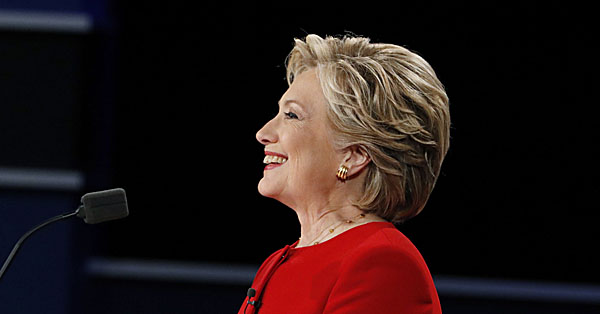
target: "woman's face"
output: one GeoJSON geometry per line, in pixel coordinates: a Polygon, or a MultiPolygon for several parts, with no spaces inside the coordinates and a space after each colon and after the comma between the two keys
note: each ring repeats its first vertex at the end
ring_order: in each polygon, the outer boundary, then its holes
{"type": "Polygon", "coordinates": [[[265,145],[265,160],[266,166],[258,187],[259,191],[262,195],[276,199],[290,207],[309,205],[304,203],[326,201],[337,180],[335,174],[343,159],[341,152],[334,149],[326,112],[327,101],[324,96],[315,70],[311,69],[299,74],[279,102],[279,113],[263,127],[256,135],[259,142],[265,145]]]}

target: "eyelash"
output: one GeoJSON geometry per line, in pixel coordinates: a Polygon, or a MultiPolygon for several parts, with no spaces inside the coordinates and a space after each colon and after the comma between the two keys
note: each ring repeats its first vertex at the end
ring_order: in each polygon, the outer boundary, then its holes
{"type": "Polygon", "coordinates": [[[295,113],[291,112],[285,112],[284,114],[287,119],[299,119],[299,118],[295,113]]]}

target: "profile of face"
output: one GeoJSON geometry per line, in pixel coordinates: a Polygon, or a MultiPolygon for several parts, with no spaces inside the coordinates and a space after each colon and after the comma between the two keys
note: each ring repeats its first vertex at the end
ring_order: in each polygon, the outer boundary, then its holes
{"type": "Polygon", "coordinates": [[[335,187],[337,181],[335,174],[338,167],[342,164],[344,157],[343,151],[335,150],[326,111],[328,105],[321,88],[317,74],[315,69],[310,69],[297,76],[280,100],[278,114],[261,128],[256,135],[258,141],[265,146],[265,160],[266,166],[258,187],[260,194],[276,199],[290,207],[302,206],[301,202],[325,201],[335,187]],[[321,195],[324,199],[318,200],[321,195]]]}

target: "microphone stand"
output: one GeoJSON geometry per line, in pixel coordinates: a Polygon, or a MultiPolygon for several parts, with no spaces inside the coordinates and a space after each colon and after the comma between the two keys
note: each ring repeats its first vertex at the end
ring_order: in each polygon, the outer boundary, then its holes
{"type": "Polygon", "coordinates": [[[14,246],[11,252],[5,261],[0,271],[0,281],[8,268],[24,241],[28,238],[34,233],[40,229],[54,222],[65,219],[69,218],[78,214],[80,210],[83,206],[80,206],[77,210],[71,213],[67,213],[59,215],[48,220],[42,223],[29,231],[22,236],[17,242],[14,246]]]}

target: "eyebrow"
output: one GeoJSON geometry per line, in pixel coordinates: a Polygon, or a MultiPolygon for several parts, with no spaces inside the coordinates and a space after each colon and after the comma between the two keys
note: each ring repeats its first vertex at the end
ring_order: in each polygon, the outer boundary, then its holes
{"type": "Polygon", "coordinates": [[[283,106],[288,105],[290,103],[295,103],[301,107],[304,108],[304,106],[298,101],[294,99],[286,99],[282,104],[280,100],[278,103],[280,107],[283,106]]]}

